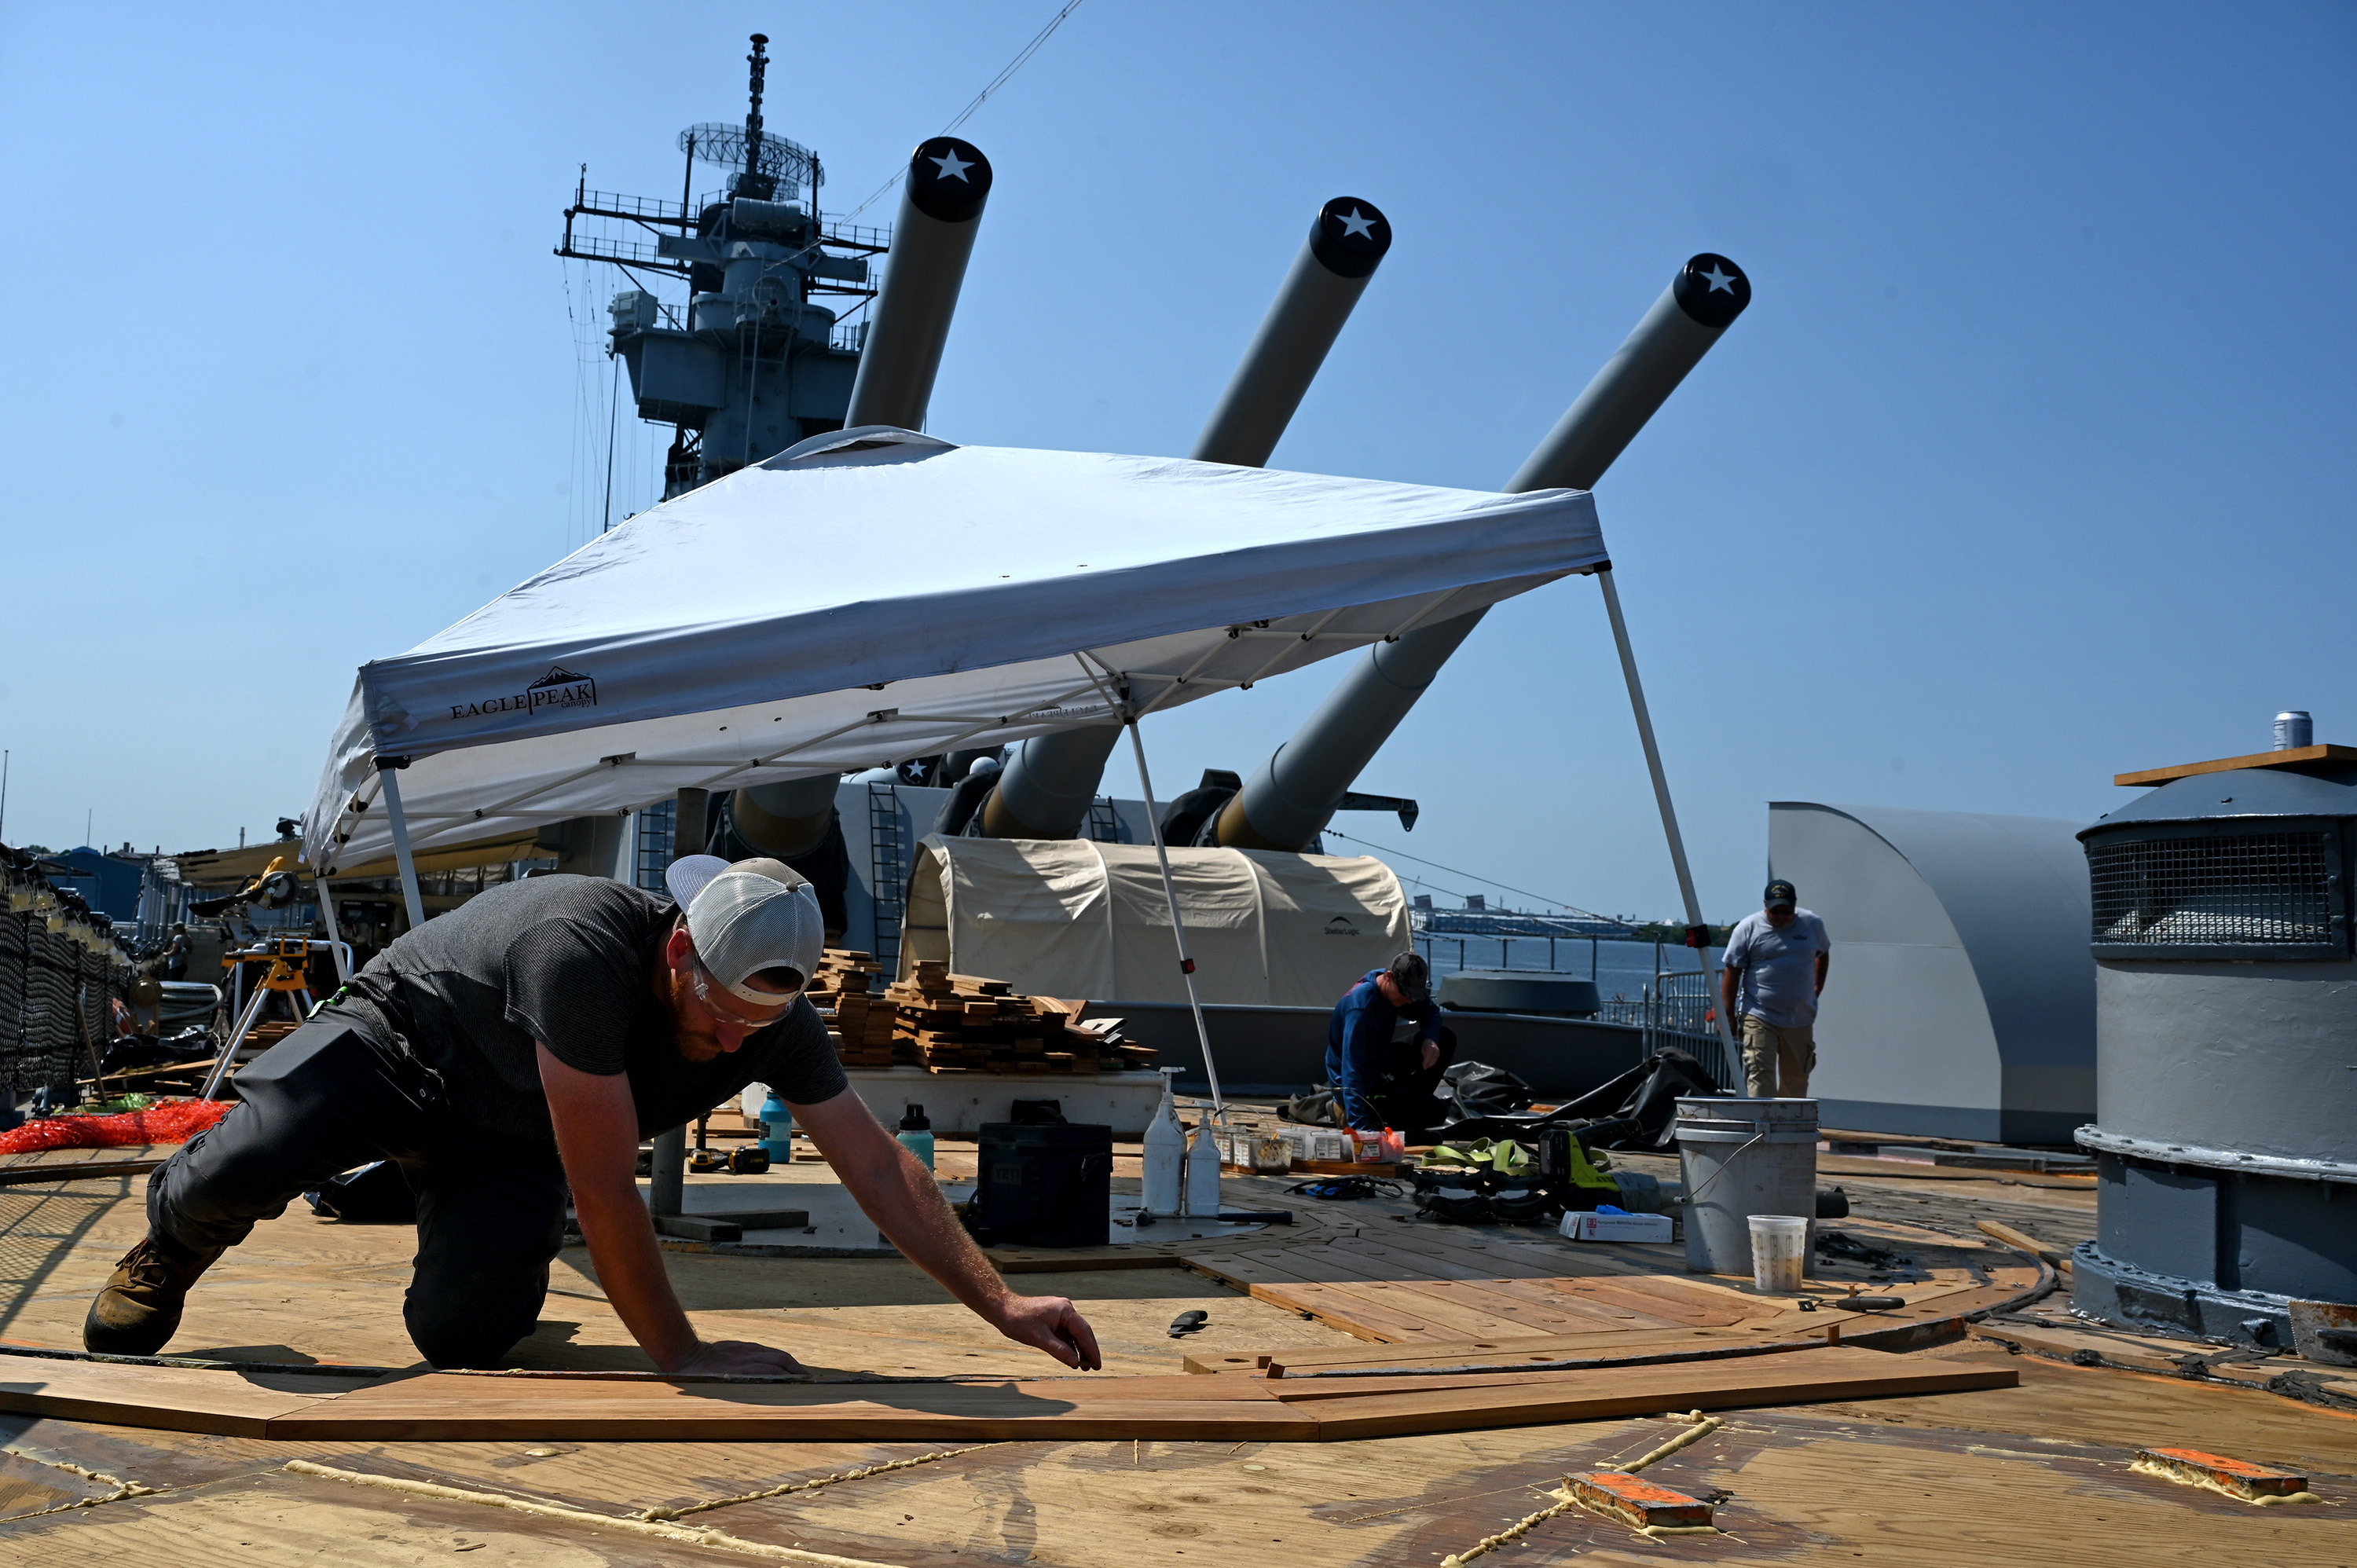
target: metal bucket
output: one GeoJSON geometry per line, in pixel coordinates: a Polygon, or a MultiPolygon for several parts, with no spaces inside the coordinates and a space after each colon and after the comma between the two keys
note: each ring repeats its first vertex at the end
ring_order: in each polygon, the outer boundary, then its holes
{"type": "MultiPolygon", "coordinates": [[[[1684,1227],[1688,1268],[1691,1272],[1749,1275],[1753,1272],[1749,1219],[1754,1215],[1814,1215],[1819,1109],[1814,1099],[1749,1099],[1712,1097],[1678,1099],[1675,1131],[1687,1200],[1684,1227]]],[[[1806,1267],[1813,1273],[1814,1225],[1812,1221],[1806,1267]]]]}

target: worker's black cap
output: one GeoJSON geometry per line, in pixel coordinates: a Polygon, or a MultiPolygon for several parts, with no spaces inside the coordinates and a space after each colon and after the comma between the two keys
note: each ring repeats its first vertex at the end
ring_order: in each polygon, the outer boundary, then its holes
{"type": "Polygon", "coordinates": [[[1425,1001],[1430,996],[1430,971],[1427,960],[1412,950],[1396,956],[1388,966],[1388,972],[1395,984],[1409,1001],[1425,1001]]]}
{"type": "Polygon", "coordinates": [[[1796,890],[1791,882],[1780,879],[1768,883],[1763,897],[1763,903],[1766,908],[1792,907],[1797,904],[1796,890]]]}

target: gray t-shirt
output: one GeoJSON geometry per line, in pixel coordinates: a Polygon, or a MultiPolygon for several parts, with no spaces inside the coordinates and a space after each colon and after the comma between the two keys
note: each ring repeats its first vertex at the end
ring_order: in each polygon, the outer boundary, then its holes
{"type": "Polygon", "coordinates": [[[1723,964],[1743,968],[1738,999],[1740,1014],[1757,1015],[1777,1028],[1812,1026],[1818,1011],[1815,985],[1815,955],[1831,950],[1823,919],[1804,908],[1795,908],[1792,919],[1781,929],[1769,923],[1764,912],[1753,912],[1737,924],[1725,949],[1723,964]]]}
{"type": "Polygon", "coordinates": [[[800,997],[782,1018],[708,1063],[690,1061],[679,1050],[669,1014],[653,983],[677,909],[669,899],[608,878],[557,875],[500,885],[399,938],[352,980],[341,1003],[389,1044],[402,1044],[443,1078],[453,1112],[489,1132],[553,1144],[554,1136],[533,1046],[539,1041],[565,1064],[598,1076],[628,1074],[642,1137],[684,1123],[757,1081],[767,1083],[790,1102],[810,1104],[832,1099],[848,1084],[813,1004],[800,997]]]}

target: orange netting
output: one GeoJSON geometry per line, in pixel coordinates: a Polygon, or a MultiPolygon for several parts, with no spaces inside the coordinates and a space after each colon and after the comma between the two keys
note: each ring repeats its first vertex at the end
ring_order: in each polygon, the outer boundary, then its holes
{"type": "Polygon", "coordinates": [[[0,1134],[0,1155],[80,1147],[106,1147],[156,1144],[178,1144],[218,1122],[231,1109],[232,1101],[185,1100],[161,1102],[138,1111],[100,1115],[68,1115],[41,1118],[0,1134]]]}

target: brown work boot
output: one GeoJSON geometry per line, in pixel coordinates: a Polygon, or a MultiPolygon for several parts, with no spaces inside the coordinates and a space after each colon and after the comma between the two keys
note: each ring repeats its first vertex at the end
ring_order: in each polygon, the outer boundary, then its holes
{"type": "Polygon", "coordinates": [[[124,1257],[89,1309],[84,1325],[85,1349],[96,1353],[143,1356],[155,1355],[169,1341],[180,1325],[187,1293],[202,1273],[221,1255],[221,1248],[192,1254],[151,1234],[124,1257]]]}

